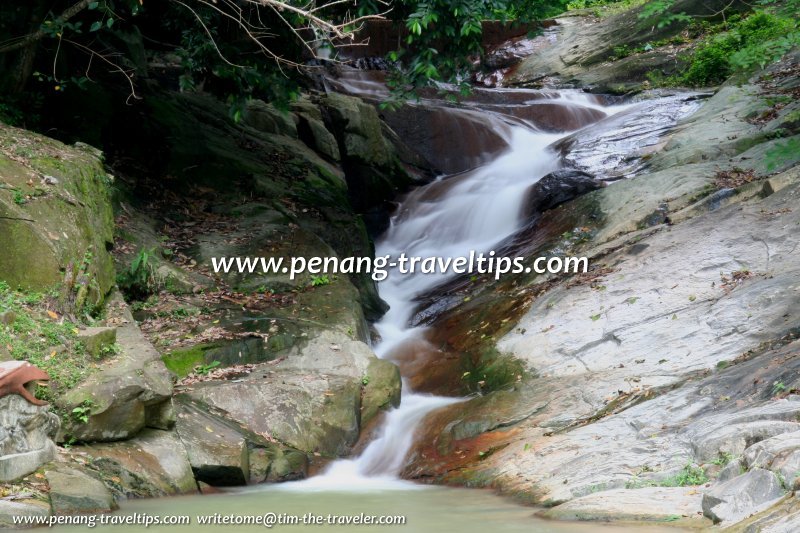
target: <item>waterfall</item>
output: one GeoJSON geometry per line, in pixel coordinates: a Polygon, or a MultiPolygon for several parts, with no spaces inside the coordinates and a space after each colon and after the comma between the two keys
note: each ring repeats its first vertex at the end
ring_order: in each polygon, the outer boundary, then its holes
{"type": "MultiPolygon", "coordinates": [[[[691,94],[680,94],[621,105],[605,106],[599,97],[576,91],[480,90],[475,98],[484,102],[455,107],[428,100],[418,104],[448,116],[451,125],[478,121],[506,146],[501,151],[487,152],[488,158],[474,152],[471,159],[488,161],[468,171],[443,176],[410,192],[401,202],[392,218],[388,229],[376,245],[376,256],[436,257],[449,258],[468,257],[471,251],[485,254],[522,227],[526,192],[530,186],[562,165],[564,160],[560,146],[565,140],[574,144],[577,134],[583,150],[591,149],[600,154],[587,165],[573,164],[601,176],[618,167],[618,160],[605,154],[623,146],[629,155],[657,143],[664,132],[697,107],[691,94]],[[572,131],[551,132],[553,122],[566,131],[571,124],[572,131]]],[[[381,340],[374,348],[378,357],[398,363],[403,374],[403,395],[399,407],[387,413],[378,435],[358,457],[335,461],[320,475],[304,481],[282,485],[285,490],[364,490],[411,489],[419,486],[400,479],[419,424],[431,411],[465,400],[419,393],[411,389],[409,378],[425,370],[425,361],[417,362],[418,354],[433,354],[437,350],[424,338],[425,328],[409,326],[419,298],[427,294],[455,274],[402,274],[394,270],[379,285],[379,294],[391,307],[375,327],[381,340]]],[[[368,84],[362,95],[359,88],[365,81],[358,77],[358,84],[339,83],[339,89],[361,96],[375,95],[377,85],[368,84]]],[[[464,143],[460,146],[472,146],[476,143],[464,143]]]]}
{"type": "MultiPolygon", "coordinates": [[[[385,234],[376,244],[376,256],[390,255],[395,258],[405,251],[406,256],[431,257],[465,257],[472,251],[485,252],[520,228],[526,190],[543,176],[560,167],[560,155],[548,147],[567,133],[546,133],[527,123],[495,113],[485,112],[483,118],[508,145],[506,150],[487,164],[466,172],[442,177],[409,193],[399,206],[385,234]]],[[[434,410],[464,400],[414,392],[404,378],[402,399],[399,407],[387,413],[377,438],[370,443],[358,457],[334,462],[320,475],[301,482],[284,485],[286,489],[311,490],[366,490],[399,488],[405,490],[416,485],[399,479],[419,423],[434,410]]],[[[415,299],[448,279],[453,274],[402,274],[391,270],[389,277],[379,284],[380,295],[391,307],[375,327],[381,339],[374,349],[379,357],[394,361],[405,356],[403,352],[423,340],[424,328],[410,328],[409,323],[415,308],[415,299]]],[[[594,109],[599,107],[592,96],[573,93],[567,98],[561,98],[568,112],[576,106],[594,109]]],[[[448,112],[475,114],[476,110],[448,109],[448,112]]]]}

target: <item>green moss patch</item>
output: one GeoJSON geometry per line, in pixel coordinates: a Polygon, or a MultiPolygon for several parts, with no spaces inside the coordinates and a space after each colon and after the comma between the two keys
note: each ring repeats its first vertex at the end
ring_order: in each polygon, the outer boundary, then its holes
{"type": "Polygon", "coordinates": [[[87,353],[82,343],[77,340],[77,325],[52,310],[54,306],[56,290],[43,293],[12,290],[7,283],[0,281],[0,312],[10,311],[7,323],[0,324],[0,347],[8,351],[14,360],[27,360],[49,374],[51,381],[51,388],[39,388],[36,396],[51,402],[59,393],[68,391],[93,372],[103,354],[96,358],[87,353]]]}

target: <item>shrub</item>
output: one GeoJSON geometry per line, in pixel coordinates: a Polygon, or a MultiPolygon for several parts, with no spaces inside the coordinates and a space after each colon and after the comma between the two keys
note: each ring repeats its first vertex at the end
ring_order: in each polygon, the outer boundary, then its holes
{"type": "Polygon", "coordinates": [[[689,66],[680,79],[684,84],[692,86],[706,86],[720,83],[736,72],[749,72],[757,67],[764,68],[767,64],[777,61],[794,46],[800,44],[800,35],[795,17],[776,14],[765,11],[757,11],[748,17],[739,21],[732,25],[730,31],[710,37],[697,48],[689,58],[689,66]]]}
{"type": "Polygon", "coordinates": [[[117,282],[120,288],[130,299],[137,300],[143,300],[155,293],[160,289],[161,283],[157,276],[153,262],[154,251],[142,249],[137,254],[127,269],[119,273],[117,277],[117,282]]]}

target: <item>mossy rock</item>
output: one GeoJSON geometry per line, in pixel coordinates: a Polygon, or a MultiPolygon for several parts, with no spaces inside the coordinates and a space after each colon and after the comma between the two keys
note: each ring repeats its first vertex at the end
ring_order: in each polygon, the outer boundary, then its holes
{"type": "Polygon", "coordinates": [[[366,375],[362,381],[364,392],[362,397],[361,418],[361,426],[363,427],[371,421],[380,411],[399,406],[401,394],[401,377],[398,367],[389,361],[374,358],[369,364],[366,375]]]}
{"type": "Polygon", "coordinates": [[[37,290],[47,289],[66,280],[70,290],[69,303],[99,307],[114,283],[115,276],[112,261],[107,249],[113,241],[113,219],[109,193],[110,179],[104,169],[99,151],[79,143],[72,147],[37,134],[0,124],[0,183],[4,184],[0,190],[0,248],[13,252],[0,255],[0,277],[11,286],[37,290]]]}

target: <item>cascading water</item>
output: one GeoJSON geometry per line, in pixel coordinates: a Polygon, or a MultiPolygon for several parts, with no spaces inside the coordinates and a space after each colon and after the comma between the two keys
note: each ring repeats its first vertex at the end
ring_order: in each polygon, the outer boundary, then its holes
{"type": "MultiPolygon", "coordinates": [[[[548,146],[567,135],[542,132],[511,117],[487,112],[484,117],[508,145],[508,150],[487,164],[462,174],[444,177],[412,191],[400,205],[387,231],[376,247],[376,256],[391,256],[394,260],[403,252],[408,257],[466,257],[470,251],[487,253],[495,245],[519,229],[526,190],[543,176],[559,167],[560,156],[548,146]]],[[[413,442],[415,430],[424,417],[433,410],[463,400],[417,393],[404,380],[401,406],[387,414],[379,437],[370,443],[359,457],[335,462],[321,475],[299,483],[284,485],[290,489],[333,489],[342,490],[407,488],[415,486],[398,478],[413,442]]],[[[424,343],[423,328],[409,327],[417,297],[427,293],[452,274],[401,274],[394,270],[379,286],[380,295],[390,305],[390,309],[375,327],[382,340],[374,347],[378,357],[397,361],[417,343],[424,343]]],[[[582,106],[595,110],[600,107],[592,97],[575,93],[564,99],[566,107],[582,106]]]]}

